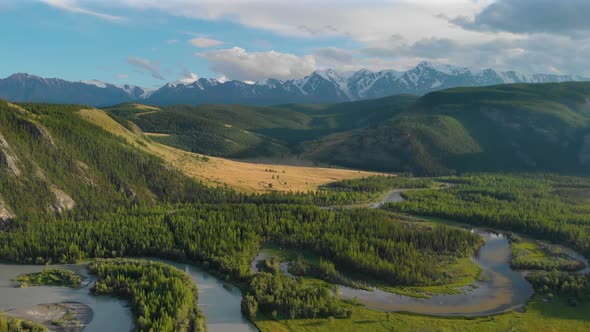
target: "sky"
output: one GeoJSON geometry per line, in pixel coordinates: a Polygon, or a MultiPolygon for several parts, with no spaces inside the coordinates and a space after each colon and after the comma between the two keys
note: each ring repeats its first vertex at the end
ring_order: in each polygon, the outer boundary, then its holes
{"type": "Polygon", "coordinates": [[[0,42],[3,46],[1,50],[0,77],[22,72],[48,77],[57,77],[73,81],[94,79],[119,84],[127,83],[147,87],[158,87],[168,82],[180,81],[189,82],[199,77],[209,77],[225,80],[257,81],[269,77],[281,79],[301,78],[315,70],[330,68],[345,72],[362,69],[377,70],[391,69],[408,70],[423,60],[477,69],[515,70],[526,74],[535,73],[574,74],[590,77],[590,0],[329,0],[83,0],[0,0],[0,42]]]}

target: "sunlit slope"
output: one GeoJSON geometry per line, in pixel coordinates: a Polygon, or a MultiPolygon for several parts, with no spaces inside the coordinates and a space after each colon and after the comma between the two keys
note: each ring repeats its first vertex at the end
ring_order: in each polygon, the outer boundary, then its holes
{"type": "Polygon", "coordinates": [[[182,201],[190,186],[191,194],[197,196],[199,190],[210,190],[193,182],[179,172],[164,166],[159,158],[131,147],[126,141],[86,121],[78,115],[79,105],[25,104],[11,104],[0,100],[0,230],[10,228],[14,219],[42,220],[70,213],[91,214],[95,211],[101,211],[143,203],[149,204],[156,201],[182,201]]]}
{"type": "Polygon", "coordinates": [[[288,166],[258,163],[241,162],[215,157],[210,157],[174,148],[155,142],[141,132],[139,128],[134,126],[127,129],[104,112],[97,109],[84,109],[79,112],[87,120],[117,135],[125,138],[131,144],[143,150],[161,157],[187,175],[198,178],[210,184],[228,185],[241,191],[250,192],[262,192],[271,190],[288,191],[300,191],[315,190],[321,185],[338,180],[363,177],[374,173],[331,168],[288,166]]]}

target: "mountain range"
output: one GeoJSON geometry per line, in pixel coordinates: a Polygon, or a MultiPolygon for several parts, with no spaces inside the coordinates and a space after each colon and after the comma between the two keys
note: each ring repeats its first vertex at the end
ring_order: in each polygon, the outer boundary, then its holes
{"type": "Polygon", "coordinates": [[[281,80],[270,78],[254,83],[248,83],[234,80],[222,82],[211,78],[199,78],[191,82],[180,82],[168,83],[158,89],[148,89],[132,85],[118,85],[94,80],[74,82],[56,78],[44,78],[29,74],[19,73],[0,80],[0,97],[12,101],[88,104],[94,106],[104,106],[139,101],[145,104],[158,105],[187,104],[242,104],[267,105],[293,103],[325,103],[344,102],[368,99],[400,94],[424,95],[429,92],[456,87],[472,87],[514,83],[542,83],[572,81],[586,81],[590,79],[575,75],[536,74],[526,75],[513,71],[500,72],[492,69],[475,71],[465,68],[426,62],[421,62],[415,67],[404,72],[392,70],[372,71],[365,69],[350,73],[340,73],[332,69],[318,70],[301,79],[281,80]]]}

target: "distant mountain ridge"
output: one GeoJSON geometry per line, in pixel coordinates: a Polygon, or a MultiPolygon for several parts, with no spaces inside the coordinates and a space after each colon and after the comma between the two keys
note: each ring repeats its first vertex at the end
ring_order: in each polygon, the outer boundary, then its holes
{"type": "Polygon", "coordinates": [[[575,75],[535,74],[527,75],[512,71],[499,72],[492,69],[474,71],[467,68],[439,64],[423,61],[413,68],[404,72],[392,70],[372,71],[365,69],[350,73],[340,73],[332,69],[318,70],[301,79],[281,80],[270,78],[251,84],[235,80],[223,82],[210,78],[199,78],[192,82],[182,82],[168,83],[156,90],[130,85],[118,85],[94,80],[88,81],[72,82],[56,78],[43,78],[32,75],[19,73],[0,80],[0,98],[17,101],[89,104],[95,106],[104,106],[127,102],[140,101],[147,104],[161,105],[184,104],[245,104],[268,105],[290,103],[324,103],[343,102],[377,98],[398,94],[410,94],[421,95],[434,91],[457,87],[473,87],[512,83],[545,83],[571,81],[586,81],[590,79],[575,75]]]}
{"type": "Polygon", "coordinates": [[[24,73],[16,73],[4,79],[0,79],[0,97],[11,101],[34,102],[63,103],[73,104],[104,105],[108,105],[124,101],[129,101],[142,99],[148,96],[149,90],[137,86],[127,85],[118,86],[113,84],[94,80],[90,81],[71,82],[58,78],[44,78],[37,76],[24,73]]]}

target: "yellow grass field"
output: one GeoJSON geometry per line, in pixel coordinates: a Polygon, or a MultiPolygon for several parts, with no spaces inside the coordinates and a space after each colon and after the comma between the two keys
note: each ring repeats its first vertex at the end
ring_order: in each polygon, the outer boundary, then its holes
{"type": "Polygon", "coordinates": [[[189,176],[197,178],[211,185],[227,185],[243,192],[288,191],[312,191],[324,184],[345,179],[359,178],[379,174],[375,173],[334,168],[288,166],[265,163],[242,162],[215,157],[211,157],[185,151],[154,142],[137,127],[132,125],[133,131],[129,130],[114,120],[103,111],[96,109],[84,109],[79,112],[83,118],[123,138],[136,147],[149,153],[159,156],[189,176]]]}
{"type": "Polygon", "coordinates": [[[164,133],[156,133],[148,132],[144,132],[143,134],[149,137],[168,137],[171,135],[164,133]]]}
{"type": "Polygon", "coordinates": [[[140,104],[132,104],[132,106],[139,110],[142,110],[142,112],[139,112],[135,113],[136,118],[137,117],[153,113],[159,112],[160,110],[159,108],[151,106],[140,104]]]}

